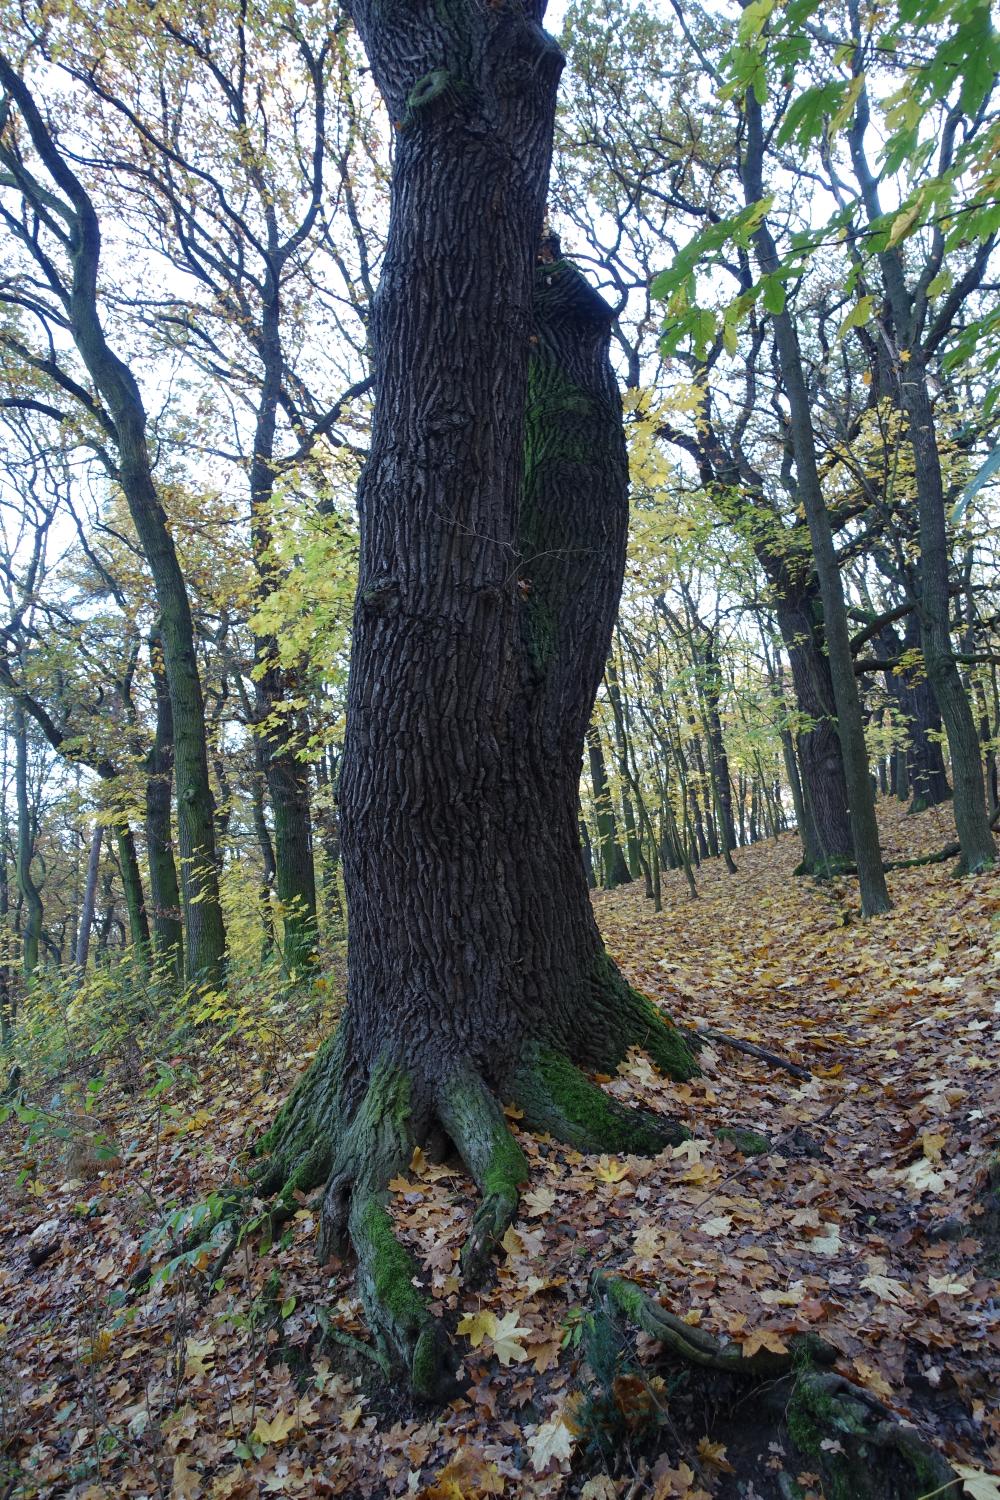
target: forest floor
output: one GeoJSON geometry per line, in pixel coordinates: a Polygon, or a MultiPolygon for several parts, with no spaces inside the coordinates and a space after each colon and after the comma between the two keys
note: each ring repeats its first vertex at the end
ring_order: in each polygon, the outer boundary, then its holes
{"type": "MultiPolygon", "coordinates": [[[[708,1025],[781,1054],[811,1071],[808,1082],[721,1045],[702,1052],[703,1077],[682,1086],[664,1082],[639,1054],[605,1087],[685,1120],[696,1138],[654,1159],[585,1157],[542,1139],[521,1136],[534,1171],[492,1285],[479,1296],[460,1289],[456,1262],[475,1196],[460,1172],[419,1159],[393,1187],[396,1223],[422,1266],[430,1295],[463,1357],[467,1391],[443,1410],[417,1409],[382,1383],[372,1362],[318,1326],[366,1339],[349,1264],[314,1262],[315,1215],[306,1203],[270,1249],[251,1236],[206,1287],[202,1260],[178,1266],[147,1294],[129,1301],[127,1285],[157,1230],[181,1229],[176,1209],[202,1199],[238,1171],[240,1153],[265,1125],[319,1038],[327,1013],[288,1037],[277,1066],[245,1061],[233,1047],[157,1060],[132,1039],[122,1068],[87,1095],[85,1067],[32,1099],[74,1127],[62,1142],[13,1118],[0,1133],[0,1496],[97,1497],[419,1496],[447,1500],[484,1496],[695,1497],[823,1496],[822,1482],[781,1425],[745,1401],[657,1364],[657,1345],[640,1335],[633,1349],[649,1380],[617,1381],[611,1402],[594,1403],[584,1352],[589,1273],[599,1264],[637,1281],[690,1323],[744,1345],[781,1350],[796,1331],[815,1330],[839,1351],[839,1368],[968,1469],[967,1495],[999,1498],[1000,1432],[1000,1291],[984,1254],[983,1184],[1000,1117],[1000,875],[955,881],[944,864],[892,873],[893,913],[863,924],[853,881],[818,885],[792,876],[799,845],[792,834],[738,853],[735,877],[714,860],[699,872],[700,900],[690,901],[681,875],[667,875],[661,915],[635,886],[595,899],[609,948],[630,978],[686,1026],[708,1025]],[[748,1158],[713,1133],[734,1124],[766,1132],[773,1149],[748,1158]]],[[[881,809],[887,858],[912,857],[952,838],[948,808],[909,818],[891,803],[881,809]]]]}

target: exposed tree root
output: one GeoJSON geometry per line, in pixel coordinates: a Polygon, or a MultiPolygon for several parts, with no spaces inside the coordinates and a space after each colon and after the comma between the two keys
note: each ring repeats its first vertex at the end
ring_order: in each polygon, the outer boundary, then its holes
{"type": "Polygon", "coordinates": [[[356,1255],[358,1284],[371,1330],[392,1367],[405,1373],[415,1397],[431,1400],[443,1398],[455,1390],[454,1361],[442,1331],[415,1282],[419,1271],[413,1258],[396,1236],[388,1206],[390,1179],[407,1169],[419,1134],[420,1111],[414,1112],[413,1081],[401,1067],[385,1061],[376,1067],[359,1108],[339,1140],[323,1200],[318,1250],[321,1261],[345,1251],[349,1243],[356,1255]]]}
{"type": "Polygon", "coordinates": [[[451,1138],[483,1197],[462,1252],[461,1263],[464,1279],[469,1286],[479,1285],[485,1278],[505,1232],[517,1215],[520,1187],[528,1181],[529,1171],[527,1160],[511,1134],[496,1101],[476,1075],[469,1071],[451,1076],[438,1092],[438,1112],[443,1126],[451,1138]]]}
{"type": "MultiPolygon", "coordinates": [[[[869,1392],[830,1369],[838,1352],[814,1335],[792,1336],[785,1354],[761,1348],[748,1357],[738,1345],[718,1339],[669,1312],[632,1282],[596,1271],[591,1283],[596,1318],[609,1320],[613,1335],[623,1327],[639,1329],[660,1342],[668,1359],[760,1386],[758,1402],[783,1424],[792,1443],[809,1467],[818,1470],[830,1500],[914,1500],[957,1482],[957,1477],[942,1456],[913,1428],[903,1423],[869,1392]]],[[[789,1500],[800,1493],[791,1475],[784,1475],[789,1500]]]]}
{"type": "Polygon", "coordinates": [[[597,1084],[590,1081],[564,1054],[538,1047],[527,1052],[512,1081],[515,1101],[523,1111],[525,1128],[545,1133],[581,1151],[653,1154],[689,1138],[690,1132],[681,1124],[640,1109],[629,1109],[608,1096],[597,1084]]]}
{"type": "MultiPolygon", "coordinates": [[[[300,1195],[324,1183],[318,1250],[321,1261],[352,1248],[357,1260],[359,1288],[377,1347],[377,1363],[403,1376],[416,1397],[436,1401],[455,1391],[455,1357],[419,1286],[417,1264],[395,1233],[389,1205],[389,1182],[408,1169],[415,1145],[427,1146],[443,1133],[460,1156],[482,1195],[460,1259],[466,1284],[478,1286],[489,1273],[507,1228],[517,1216],[520,1188],[529,1180],[528,1162],[507,1126],[497,1093],[470,1065],[453,1067],[441,1078],[419,1076],[400,1062],[385,1058],[373,1071],[358,1101],[357,1080],[348,1076],[346,1040],[340,1032],[322,1047],[257,1148],[263,1154],[249,1191],[271,1200],[271,1230],[295,1210],[300,1195]]],[[[523,1116],[526,1128],[547,1132],[566,1144],[586,1151],[652,1154],[688,1138],[690,1132],[679,1123],[644,1110],[627,1108],[608,1096],[564,1053],[538,1045],[529,1047],[502,1089],[523,1116]]],[[[646,999],[630,989],[620,980],[629,1021],[617,1053],[642,1044],[663,1071],[684,1079],[699,1071],[687,1044],[646,999]]],[[[228,1257],[245,1224],[247,1196],[229,1215],[235,1227],[222,1253],[228,1257]]]]}
{"type": "Polygon", "coordinates": [[[739,1344],[722,1342],[671,1313],[630,1281],[597,1270],[591,1278],[591,1291],[596,1307],[606,1315],[618,1314],[634,1326],[658,1340],[671,1352],[689,1363],[748,1379],[768,1379],[791,1372],[796,1360],[808,1359],[817,1364],[831,1366],[837,1358],[837,1351],[812,1334],[791,1339],[788,1353],[775,1353],[764,1347],[747,1358],[739,1344]]]}
{"type": "Polygon", "coordinates": [[[336,1141],[335,1130],[340,1113],[339,1104],[343,1046],[342,1032],[339,1027],[322,1045],[308,1068],[300,1078],[257,1148],[261,1160],[252,1178],[258,1193],[265,1198],[278,1194],[288,1200],[296,1190],[306,1192],[324,1183],[331,1169],[336,1141]]]}

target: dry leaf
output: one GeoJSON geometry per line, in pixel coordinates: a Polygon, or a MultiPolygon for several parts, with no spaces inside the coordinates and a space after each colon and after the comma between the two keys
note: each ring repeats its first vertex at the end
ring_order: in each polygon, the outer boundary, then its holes
{"type": "Polygon", "coordinates": [[[521,1361],[527,1359],[527,1352],[519,1340],[530,1335],[531,1330],[519,1325],[518,1320],[517,1310],[496,1321],[490,1336],[494,1352],[502,1365],[506,1366],[515,1361],[521,1361]]]}
{"type": "Polygon", "coordinates": [[[573,1436],[559,1415],[538,1427],[536,1431],[528,1440],[528,1447],[534,1472],[541,1473],[555,1462],[560,1464],[571,1459],[575,1443],[573,1436]]]}

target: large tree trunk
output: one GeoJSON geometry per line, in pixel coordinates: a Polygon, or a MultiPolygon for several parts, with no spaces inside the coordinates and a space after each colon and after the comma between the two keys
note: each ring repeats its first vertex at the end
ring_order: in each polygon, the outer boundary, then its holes
{"type": "Polygon", "coordinates": [[[329,1175],[322,1213],[321,1255],[351,1239],[371,1322],[420,1394],[444,1389],[448,1362],[439,1330],[412,1282],[416,1267],[393,1235],[386,1186],[420,1140],[443,1128],[484,1195],[463,1256],[467,1275],[481,1275],[513,1214],[528,1165],[504,1123],[499,1101],[514,1098],[527,1121],[584,1147],[658,1149],[678,1128],[617,1106],[576,1066],[607,1069],[634,1043],[679,1077],[694,1069],[681,1038],[620,976],[606,955],[590,907],[578,833],[578,780],[587,725],[607,651],[625,563],[626,469],[618,393],[607,357],[610,312],[577,272],[560,259],[537,270],[560,58],[533,3],[483,7],[471,0],[437,10],[353,0],[351,9],[397,132],[388,246],[372,321],[377,398],[371,452],[360,487],[361,553],[340,803],[344,869],[349,908],[348,1001],[343,1025],[288,1103],[270,1136],[277,1178],[299,1187],[329,1175]]]}

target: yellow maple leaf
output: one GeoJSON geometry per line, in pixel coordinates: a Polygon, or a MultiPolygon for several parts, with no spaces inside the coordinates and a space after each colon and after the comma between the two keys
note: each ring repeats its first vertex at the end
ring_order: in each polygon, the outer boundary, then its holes
{"type": "Polygon", "coordinates": [[[500,1242],[502,1248],[510,1255],[520,1254],[524,1249],[523,1241],[513,1225],[509,1225],[500,1242]]]}
{"type": "Polygon", "coordinates": [[[752,1330],[742,1343],[742,1352],[745,1359],[751,1358],[762,1349],[777,1354],[783,1354],[788,1352],[788,1347],[777,1331],[766,1327],[752,1330]]]}
{"type": "Polygon", "coordinates": [[[536,1431],[528,1440],[528,1446],[534,1471],[541,1474],[551,1463],[567,1460],[572,1456],[575,1441],[570,1431],[561,1418],[557,1416],[538,1427],[536,1431]]]}
{"type": "Polygon", "coordinates": [[[956,1474],[962,1479],[964,1493],[973,1500],[1000,1500],[1000,1478],[971,1466],[955,1463],[953,1467],[956,1474]]]}
{"type": "Polygon", "coordinates": [[[259,1418],[253,1431],[253,1437],[261,1443],[279,1443],[285,1441],[297,1424],[298,1420],[295,1412],[282,1412],[278,1411],[271,1419],[259,1418]]]}
{"type": "Polygon", "coordinates": [[[497,1327],[498,1320],[491,1311],[481,1309],[475,1313],[464,1315],[457,1325],[457,1332],[467,1335],[473,1348],[478,1348],[486,1337],[492,1337],[497,1327]]]}
{"type": "Polygon", "coordinates": [[[699,1440],[697,1447],[699,1458],[707,1467],[726,1473],[733,1473],[736,1471],[726,1458],[726,1448],[724,1444],[712,1442],[707,1435],[699,1440]]]}
{"type": "Polygon", "coordinates": [[[433,1485],[419,1491],[418,1500],[485,1500],[489,1497],[502,1495],[504,1491],[504,1480],[493,1463],[487,1463],[475,1449],[466,1446],[441,1471],[433,1485]]]}
{"type": "Polygon", "coordinates": [[[920,1138],[921,1144],[925,1158],[933,1163],[940,1160],[943,1148],[946,1143],[946,1136],[939,1133],[924,1133],[920,1138]]]}
{"type": "Polygon", "coordinates": [[[853,1362],[854,1368],[863,1384],[884,1400],[892,1396],[892,1389],[881,1373],[873,1366],[856,1357],[853,1362]]]}
{"type": "Polygon", "coordinates": [[[530,1216],[543,1216],[550,1212],[556,1201],[556,1192],[550,1188],[543,1187],[532,1190],[524,1194],[521,1201],[525,1211],[530,1216]]]}
{"type": "Polygon", "coordinates": [[[617,1183],[627,1177],[629,1172],[628,1165],[608,1156],[602,1155],[593,1173],[599,1180],[610,1183],[617,1183]]]}
{"type": "Polygon", "coordinates": [[[215,1341],[211,1339],[200,1341],[193,1338],[187,1338],[185,1348],[185,1365],[184,1374],[189,1378],[208,1374],[208,1366],[214,1359],[215,1341]]]}
{"type": "Polygon", "coordinates": [[[960,1296],[966,1294],[970,1289],[970,1283],[955,1279],[947,1273],[939,1277],[929,1275],[929,1288],[932,1295],[939,1295],[960,1296]]]}

